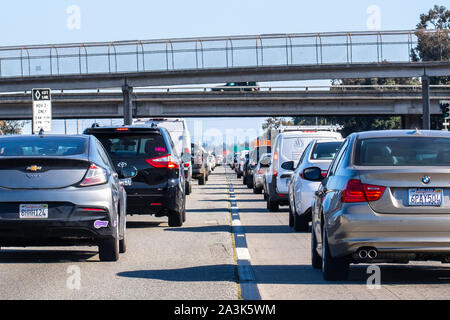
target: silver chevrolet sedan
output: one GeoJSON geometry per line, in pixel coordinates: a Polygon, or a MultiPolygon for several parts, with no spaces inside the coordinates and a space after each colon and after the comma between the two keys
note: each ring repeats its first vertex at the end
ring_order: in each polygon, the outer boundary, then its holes
{"type": "MultiPolygon", "coordinates": [[[[7,247],[95,245],[99,247],[99,256],[101,261],[116,261],[126,249],[125,237],[126,223],[126,194],[120,177],[99,141],[94,136],[60,136],[41,135],[37,136],[0,136],[0,247],[7,247]]],[[[125,169],[121,172],[122,178],[130,178],[135,174],[134,169],[125,169]]]]}
{"type": "Polygon", "coordinates": [[[350,263],[407,263],[414,260],[419,261],[433,260],[450,263],[450,132],[438,131],[400,130],[398,131],[381,131],[354,133],[347,138],[331,165],[327,177],[323,178],[321,168],[310,168],[304,172],[305,177],[313,181],[321,181],[321,185],[316,193],[313,205],[312,246],[312,267],[322,270],[325,280],[341,280],[347,277],[350,263]]]}

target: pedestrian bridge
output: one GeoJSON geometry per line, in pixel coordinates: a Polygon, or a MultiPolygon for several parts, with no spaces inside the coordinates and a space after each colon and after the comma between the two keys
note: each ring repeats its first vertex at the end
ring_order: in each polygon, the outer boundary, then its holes
{"type": "Polygon", "coordinates": [[[417,46],[420,33],[430,36],[448,37],[448,33],[437,30],[426,31],[408,30],[401,31],[312,33],[298,34],[278,34],[247,36],[213,37],[86,43],[77,43],[0,47],[0,91],[5,92],[28,90],[33,86],[48,87],[54,89],[87,89],[129,86],[141,86],[216,83],[238,81],[268,81],[374,77],[407,77],[420,76],[425,73],[430,76],[450,74],[450,61],[426,62],[412,62],[411,51],[417,46]]]}

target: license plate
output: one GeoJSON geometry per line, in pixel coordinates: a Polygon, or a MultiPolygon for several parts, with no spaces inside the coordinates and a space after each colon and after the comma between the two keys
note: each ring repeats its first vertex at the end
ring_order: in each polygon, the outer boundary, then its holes
{"type": "Polygon", "coordinates": [[[132,186],[132,179],[130,178],[126,179],[122,179],[121,182],[123,186],[132,186]]]}
{"type": "Polygon", "coordinates": [[[443,189],[409,189],[409,206],[441,206],[443,201],[443,189]]]}
{"type": "Polygon", "coordinates": [[[48,219],[48,205],[46,204],[21,204],[20,206],[19,215],[20,219],[48,219]]]}

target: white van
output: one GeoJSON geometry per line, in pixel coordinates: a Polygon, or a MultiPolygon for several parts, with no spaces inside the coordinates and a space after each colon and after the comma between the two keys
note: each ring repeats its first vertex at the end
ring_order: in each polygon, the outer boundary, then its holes
{"type": "Polygon", "coordinates": [[[191,138],[186,121],[185,119],[177,118],[167,118],[163,119],[159,118],[141,119],[135,120],[133,124],[138,125],[143,125],[141,124],[149,125],[156,124],[157,126],[165,128],[169,133],[175,146],[177,152],[183,160],[185,173],[186,183],[186,195],[190,194],[192,190],[192,172],[191,161],[192,157],[191,152],[191,138]]]}
{"type": "Polygon", "coordinates": [[[338,132],[340,126],[293,126],[289,127],[284,127],[279,130],[279,133],[274,140],[272,148],[272,159],[270,167],[266,176],[265,195],[267,203],[267,209],[272,212],[278,211],[280,205],[289,205],[289,186],[292,174],[297,165],[299,160],[309,143],[315,139],[342,139],[342,135],[338,132]]]}

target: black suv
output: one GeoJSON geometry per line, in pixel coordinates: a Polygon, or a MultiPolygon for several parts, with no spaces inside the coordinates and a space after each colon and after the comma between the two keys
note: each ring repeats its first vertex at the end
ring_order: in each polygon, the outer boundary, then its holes
{"type": "Polygon", "coordinates": [[[109,154],[117,170],[130,166],[137,167],[138,173],[125,187],[127,194],[127,215],[153,214],[157,217],[168,216],[170,227],[180,227],[186,219],[185,206],[186,199],[184,171],[182,167],[182,162],[178,154],[167,130],[163,128],[153,127],[125,126],[121,127],[94,127],[85,130],[84,134],[93,135],[99,139],[109,154]]]}

